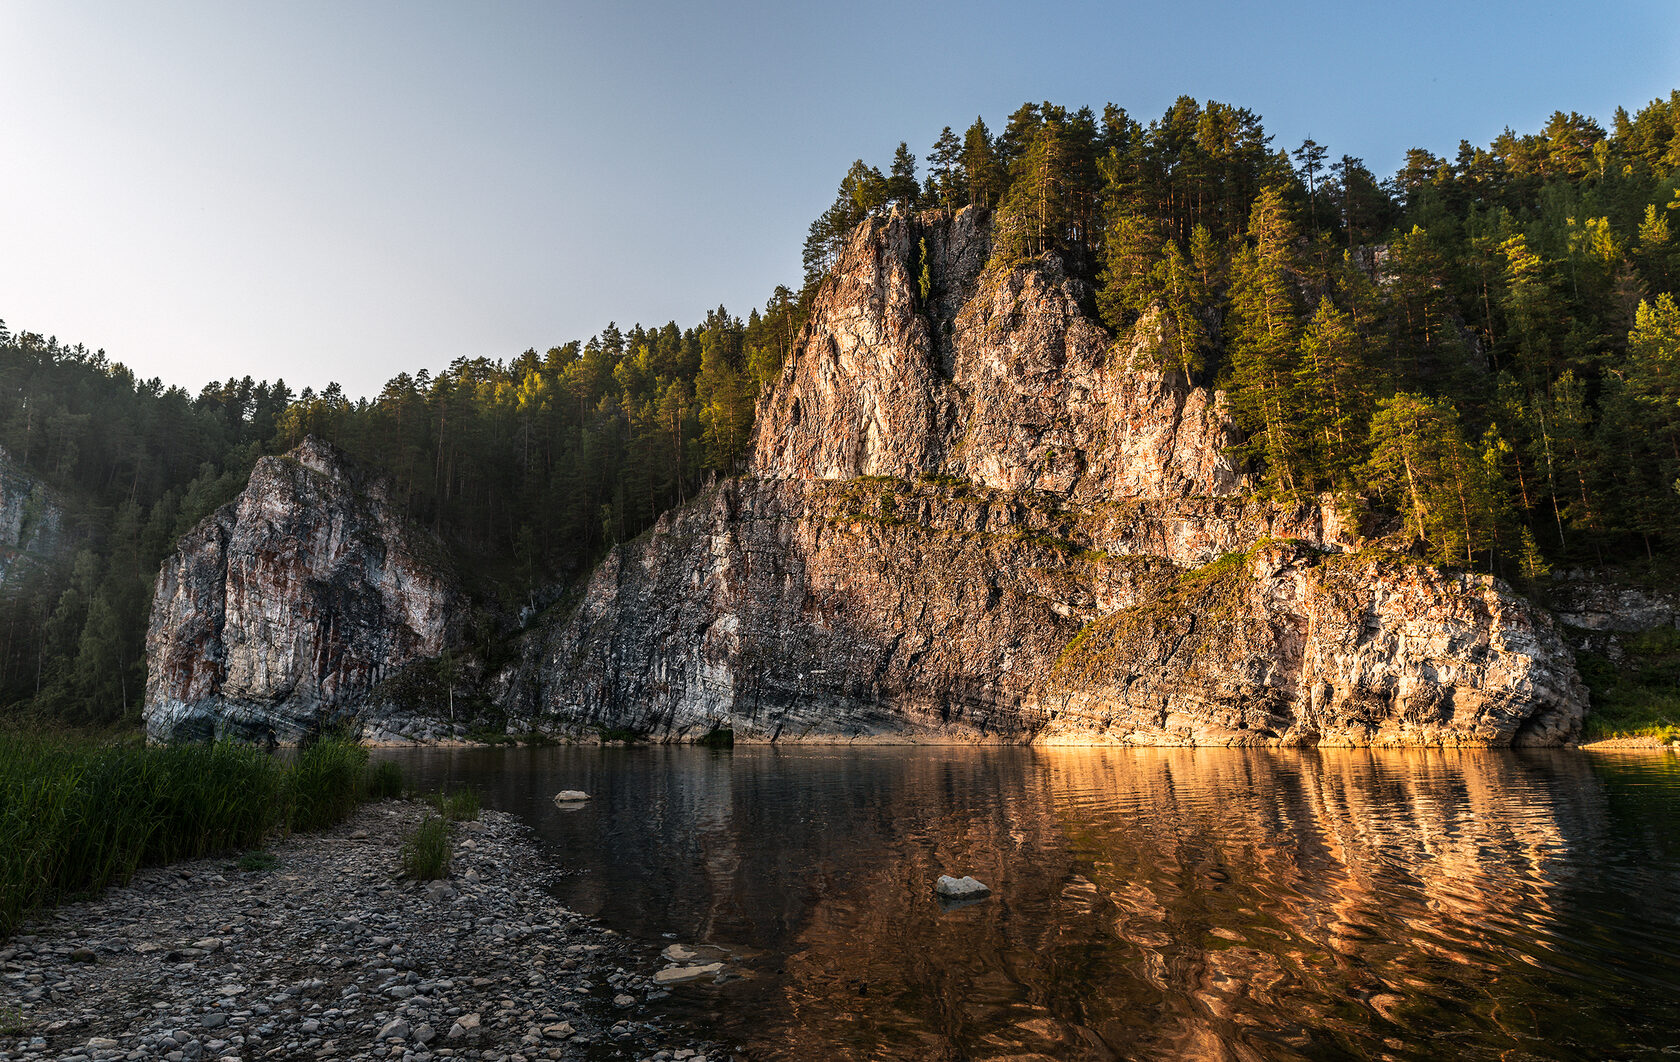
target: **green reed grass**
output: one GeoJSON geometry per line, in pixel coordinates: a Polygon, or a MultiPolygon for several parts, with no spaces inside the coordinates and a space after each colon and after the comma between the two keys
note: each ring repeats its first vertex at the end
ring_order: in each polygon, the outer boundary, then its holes
{"type": "Polygon", "coordinates": [[[405,837],[400,854],[401,866],[406,876],[422,881],[441,879],[448,874],[451,856],[451,821],[444,817],[429,814],[405,837]]]}
{"type": "Polygon", "coordinates": [[[102,744],[67,738],[9,733],[0,740],[0,940],[11,933],[32,910],[128,880],[138,867],[260,846],[274,832],[321,829],[343,819],[376,787],[369,774],[378,774],[381,793],[391,786],[390,772],[368,772],[366,750],[349,740],[325,739],[289,758],[234,743],[153,747],[134,743],[102,744]]]}
{"type": "Polygon", "coordinates": [[[482,809],[481,799],[477,791],[469,788],[456,791],[447,795],[441,792],[432,793],[426,799],[442,817],[452,822],[477,820],[482,809]]]}

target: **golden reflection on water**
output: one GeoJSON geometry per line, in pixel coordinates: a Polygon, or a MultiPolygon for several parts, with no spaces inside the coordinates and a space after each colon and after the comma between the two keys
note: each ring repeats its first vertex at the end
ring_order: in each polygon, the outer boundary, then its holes
{"type": "MultiPolygon", "coordinates": [[[[1544,951],[1571,824],[1603,812],[1590,770],[1561,765],[1572,797],[1564,823],[1555,800],[1533,801],[1524,759],[1506,754],[1398,751],[1276,752],[1046,749],[1005,770],[991,801],[966,800],[952,787],[981,779],[934,758],[905,764],[905,789],[953,795],[920,825],[919,843],[900,845],[862,872],[837,878],[808,912],[761,1018],[775,1023],[754,1044],[771,1057],[1065,1058],[1076,1057],[1228,1058],[1435,1053],[1415,1033],[1442,1010],[1467,1009],[1520,1042],[1535,974],[1500,944],[1511,933],[1544,951]],[[944,870],[978,875],[997,891],[990,902],[947,913],[928,900],[933,877],[944,870]]],[[[1547,781],[1555,790],[1559,763],[1546,763],[1547,781]]]]}
{"type": "Polygon", "coordinates": [[[560,890],[566,903],[661,945],[666,936],[733,949],[740,978],[724,986],[685,985],[663,1005],[758,1059],[1559,1059],[1650,1056],[1680,1045],[1680,761],[1670,756],[1612,759],[1565,751],[747,748],[728,754],[652,749],[482,750],[414,759],[421,771],[482,786],[492,805],[521,811],[573,871],[560,890]],[[939,873],[972,874],[993,887],[990,900],[946,910],[931,892],[939,873]],[[584,788],[597,796],[583,809],[559,811],[547,797],[558,788],[584,788]]]}

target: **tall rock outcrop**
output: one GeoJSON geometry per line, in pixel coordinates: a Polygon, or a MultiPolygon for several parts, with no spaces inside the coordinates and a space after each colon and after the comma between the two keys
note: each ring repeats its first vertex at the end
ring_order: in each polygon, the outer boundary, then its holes
{"type": "Polygon", "coordinates": [[[64,509],[44,483],[20,469],[5,451],[0,450],[0,593],[4,593],[17,579],[32,568],[59,560],[64,551],[66,533],[64,509]]]}
{"type": "Polygon", "coordinates": [[[398,515],[379,484],[359,478],[336,449],[311,438],[283,456],[260,458],[243,493],[182,538],[177,553],[165,561],[156,586],[148,636],[148,681],[143,712],[149,736],[161,740],[219,735],[292,742],[363,709],[376,684],[414,660],[438,655],[450,644],[452,616],[460,598],[436,540],[398,515]]]}
{"type": "MultiPolygon", "coordinates": [[[[1245,481],[1226,451],[1240,440],[1213,391],[1188,387],[1182,377],[1138,366],[1144,351],[1113,344],[1106,329],[1086,311],[1094,296],[1086,284],[1049,269],[986,271],[987,231],[979,211],[918,222],[897,214],[865,223],[853,234],[815,304],[803,341],[759,406],[752,473],[763,478],[845,479],[857,476],[948,476],[1003,490],[1049,492],[1081,501],[1239,494],[1245,481]]],[[[1160,341],[1151,323],[1139,330],[1138,347],[1160,341]]]]}
{"type": "Polygon", "coordinates": [[[1358,524],[1327,505],[1280,506],[1249,496],[1243,472],[1228,455],[1238,436],[1219,395],[1147,366],[1154,325],[1116,344],[1089,311],[1090,290],[1054,267],[989,269],[986,221],[972,209],[953,218],[889,216],[859,226],[821,289],[796,352],[760,403],[750,473],[665,516],[651,532],[614,550],[563,616],[527,636],[521,661],[501,676],[495,695],[508,714],[541,729],[628,729],[678,739],[725,727],[745,739],[1122,742],[1156,744],[1557,744],[1577,739],[1586,700],[1570,653],[1547,616],[1494,580],[1425,568],[1361,546],[1358,524]]]}
{"type": "MultiPolygon", "coordinates": [[[[1360,530],[1372,517],[1317,501],[1284,506],[1258,498],[1230,452],[1240,438],[1219,394],[1151,366],[1163,337],[1152,320],[1116,341],[1094,317],[1090,287],[1052,262],[1012,269],[990,266],[987,219],[973,209],[955,215],[869,219],[849,239],[780,378],[761,397],[749,474],[713,487],[610,555],[556,614],[523,636],[516,662],[489,680],[495,709],[517,725],[549,731],[629,730],[675,740],[726,727],[739,739],[1205,744],[1461,745],[1560,744],[1578,739],[1586,699],[1570,651],[1546,614],[1489,577],[1444,572],[1371,547],[1360,530]]],[[[184,538],[158,578],[149,643],[147,730],[156,738],[220,734],[291,740],[353,715],[387,736],[423,736],[415,710],[385,680],[451,646],[460,596],[434,539],[397,516],[378,484],[361,480],[331,448],[310,440],[288,455],[260,460],[244,493],[184,538]]]]}

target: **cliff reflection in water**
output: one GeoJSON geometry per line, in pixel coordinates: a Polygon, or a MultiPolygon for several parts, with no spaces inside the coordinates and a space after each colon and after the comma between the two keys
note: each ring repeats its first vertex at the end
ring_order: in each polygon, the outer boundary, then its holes
{"type": "Polygon", "coordinates": [[[525,754],[526,768],[494,771],[456,760],[448,769],[493,785],[492,802],[526,812],[580,872],[561,887],[568,902],[628,931],[740,948],[746,977],[730,985],[679,992],[677,1007],[763,1058],[986,1058],[1595,1057],[1655,1050],[1680,1039],[1680,929],[1672,900],[1680,881],[1673,760],[1601,762],[1573,752],[1480,752],[990,749],[738,750],[732,757],[671,748],[618,753],[568,749],[525,754]],[[994,887],[992,900],[945,911],[931,897],[939,873],[971,873],[994,887]],[[539,803],[562,782],[586,784],[599,795],[592,809],[569,814],[539,803]]]}

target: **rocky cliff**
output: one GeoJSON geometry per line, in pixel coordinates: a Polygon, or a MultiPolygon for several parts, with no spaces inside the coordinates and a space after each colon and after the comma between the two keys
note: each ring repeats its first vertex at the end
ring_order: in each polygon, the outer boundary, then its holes
{"type": "MultiPolygon", "coordinates": [[[[1562,744],[1578,739],[1586,699],[1569,650],[1548,616],[1491,578],[1437,570],[1374,547],[1364,534],[1374,517],[1315,500],[1284,506],[1258,498],[1229,452],[1239,437],[1219,394],[1150,367],[1162,337],[1152,320],[1116,340],[1094,317],[1089,287],[1051,262],[1013,270],[989,266],[986,218],[972,209],[951,217],[894,215],[865,222],[846,245],[780,378],[761,396],[748,475],[716,485],[610,555],[586,582],[522,637],[514,663],[487,680],[493,710],[516,727],[566,733],[629,731],[676,740],[728,729],[738,739],[1274,745],[1562,744]]],[[[436,734],[407,684],[381,681],[451,645],[450,616],[460,598],[429,537],[395,517],[375,484],[361,482],[331,449],[314,442],[259,464],[245,493],[186,537],[157,582],[145,717],[153,737],[230,733],[290,740],[352,713],[387,737],[436,734]]]]}
{"type": "Polygon", "coordinates": [[[1227,454],[1237,435],[1219,395],[1148,367],[1153,324],[1116,343],[1089,312],[1090,291],[1055,267],[988,269],[986,221],[972,209],[953,218],[888,216],[860,226],[820,291],[798,349],[760,403],[751,471],[667,516],[649,533],[613,551],[568,610],[527,637],[521,662],[500,677],[496,697],[509,714],[541,729],[614,729],[685,738],[728,727],[738,739],[1123,742],[1157,744],[1556,744],[1577,739],[1586,700],[1569,651],[1546,616],[1494,580],[1426,568],[1362,547],[1358,525],[1324,503],[1282,507],[1246,495],[1246,479],[1227,454]]]}
{"type": "Polygon", "coordinates": [[[752,473],[763,478],[843,479],[859,476],[947,476],[1002,490],[1047,492],[1082,501],[1239,494],[1245,481],[1226,451],[1239,440],[1216,394],[1144,366],[1148,346],[1160,341],[1151,322],[1140,328],[1133,346],[1117,345],[1089,311],[1093,292],[1054,268],[987,272],[988,232],[979,212],[969,208],[949,220],[934,215],[920,222],[895,214],[859,226],[815,303],[801,346],[759,404],[752,473]]]}
{"type": "Polygon", "coordinates": [[[6,452],[0,449],[0,593],[4,593],[17,577],[35,565],[52,562],[61,555],[65,537],[65,514],[63,508],[43,483],[18,468],[6,452]]]}
{"type": "Polygon", "coordinates": [[[365,708],[379,682],[417,659],[435,657],[450,644],[452,617],[460,596],[433,538],[396,514],[378,483],[359,478],[336,450],[311,438],[286,455],[259,459],[245,491],[183,538],[175,555],[165,561],[156,586],[148,640],[149,675],[143,712],[149,736],[159,740],[217,735],[292,742],[365,708]]]}

